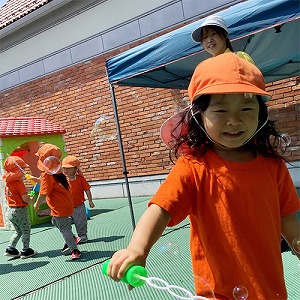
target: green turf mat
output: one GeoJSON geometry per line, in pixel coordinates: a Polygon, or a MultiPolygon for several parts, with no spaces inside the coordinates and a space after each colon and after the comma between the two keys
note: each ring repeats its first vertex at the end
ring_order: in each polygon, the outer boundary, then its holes
{"type": "MultiPolygon", "coordinates": [[[[64,299],[77,300],[90,300],[94,299],[107,300],[169,300],[176,299],[164,290],[158,290],[146,284],[129,292],[125,283],[117,283],[102,274],[101,269],[103,262],[109,258],[117,250],[127,246],[133,231],[128,200],[125,198],[95,200],[95,208],[91,210],[91,218],[88,222],[89,243],[79,245],[83,257],[77,261],[71,261],[69,257],[61,254],[60,250],[64,243],[57,229],[49,223],[40,224],[32,227],[31,246],[39,252],[37,256],[27,259],[10,259],[0,254],[0,300],[20,299],[29,300],[60,300],[64,299]]],[[[164,280],[169,284],[177,285],[193,293],[193,278],[189,250],[189,224],[187,220],[173,228],[167,228],[162,236],[152,249],[147,260],[147,266],[148,276],[158,277],[164,280]]],[[[300,300],[299,283],[300,274],[299,259],[289,251],[282,254],[286,282],[290,300],[300,300]]],[[[147,207],[148,197],[137,197],[132,199],[136,223],[147,207]]],[[[13,232],[11,231],[0,230],[0,253],[4,251],[13,232]]]]}

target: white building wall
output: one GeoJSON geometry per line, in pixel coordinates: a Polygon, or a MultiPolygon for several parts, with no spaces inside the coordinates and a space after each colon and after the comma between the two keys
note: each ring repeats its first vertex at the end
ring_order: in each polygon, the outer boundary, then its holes
{"type": "Polygon", "coordinates": [[[216,0],[212,1],[196,0],[148,0],[144,1],[140,0],[87,0],[83,1],[55,0],[4,28],[0,32],[0,92],[17,85],[25,83],[48,74],[111,51],[120,47],[150,36],[196,18],[202,17],[242,1],[232,0],[216,0]]]}

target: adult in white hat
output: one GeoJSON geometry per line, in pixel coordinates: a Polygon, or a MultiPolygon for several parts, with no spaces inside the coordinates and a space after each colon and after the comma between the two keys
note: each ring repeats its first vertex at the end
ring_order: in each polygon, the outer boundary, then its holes
{"type": "Polygon", "coordinates": [[[192,33],[192,39],[197,43],[201,43],[205,50],[214,57],[220,54],[228,52],[234,52],[240,57],[243,58],[252,63],[255,64],[251,57],[247,53],[240,51],[235,52],[234,50],[228,37],[229,33],[227,26],[223,18],[217,15],[213,15],[207,17],[199,27],[195,29],[192,33]]]}

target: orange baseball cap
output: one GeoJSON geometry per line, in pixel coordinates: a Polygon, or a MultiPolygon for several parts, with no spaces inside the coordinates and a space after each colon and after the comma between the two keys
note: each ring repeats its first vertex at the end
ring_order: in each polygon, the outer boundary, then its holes
{"type": "Polygon", "coordinates": [[[44,165],[43,163],[46,158],[50,156],[54,156],[60,159],[62,155],[62,152],[58,146],[52,144],[48,144],[46,143],[41,146],[35,155],[39,156],[39,159],[37,163],[37,166],[39,170],[44,171],[44,165]]]}
{"type": "Polygon", "coordinates": [[[70,155],[66,157],[62,160],[62,167],[65,168],[79,167],[80,166],[80,162],[78,158],[75,156],[70,155]]]}
{"type": "Polygon", "coordinates": [[[268,101],[271,97],[269,93],[265,91],[265,85],[263,76],[260,70],[253,64],[244,59],[238,57],[235,53],[229,52],[205,60],[198,65],[195,70],[191,79],[188,89],[188,93],[191,103],[200,96],[206,94],[225,94],[248,93],[262,96],[265,101],[268,101]]]}
{"type": "Polygon", "coordinates": [[[22,179],[23,175],[24,175],[22,169],[26,167],[29,167],[27,163],[21,158],[18,156],[9,156],[5,161],[3,166],[5,171],[6,171],[3,175],[2,177],[5,182],[9,182],[22,179]]]}
{"type": "MultiPolygon", "coordinates": [[[[234,53],[230,52],[219,55],[215,57],[209,58],[200,63],[196,68],[192,76],[188,89],[188,93],[191,104],[189,107],[185,108],[185,110],[190,109],[193,102],[202,95],[221,94],[232,94],[243,93],[260,95],[264,101],[268,101],[271,97],[270,93],[265,91],[265,85],[263,76],[259,69],[255,65],[244,59],[239,57],[234,53]]],[[[161,138],[167,146],[171,145],[174,138],[172,134],[178,137],[187,130],[181,121],[184,111],[183,110],[167,119],[161,126],[161,138]]]]}
{"type": "Polygon", "coordinates": [[[12,172],[16,170],[20,170],[19,165],[22,168],[28,167],[29,166],[23,159],[18,156],[8,156],[4,163],[4,170],[7,171],[12,171],[12,172]]]}

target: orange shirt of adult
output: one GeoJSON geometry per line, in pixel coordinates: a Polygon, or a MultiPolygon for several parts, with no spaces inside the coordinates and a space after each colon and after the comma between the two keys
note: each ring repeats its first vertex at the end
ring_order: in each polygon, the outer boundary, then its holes
{"type": "MultiPolygon", "coordinates": [[[[179,158],[168,176],[155,195],[150,201],[149,205],[155,203],[167,211],[172,218],[168,226],[173,226],[179,223],[189,216],[190,222],[190,247],[194,277],[198,276],[206,280],[215,294],[217,299],[232,299],[232,293],[235,286],[242,285],[248,289],[249,299],[288,299],[284,280],[280,246],[281,234],[281,217],[296,212],[300,207],[300,203],[288,171],[283,161],[279,159],[267,158],[260,155],[253,161],[241,163],[232,162],[224,160],[209,150],[204,156],[194,159],[190,156],[183,156],[179,158]]],[[[197,295],[203,295],[206,293],[195,283],[197,295]]]]}
{"type": "Polygon", "coordinates": [[[23,195],[27,193],[26,187],[22,181],[13,181],[11,182],[7,182],[5,188],[5,196],[9,207],[24,207],[29,205],[27,203],[23,201],[22,196],[23,195]]]}
{"type": "Polygon", "coordinates": [[[68,190],[53,177],[55,176],[43,173],[40,178],[41,181],[40,192],[41,195],[46,195],[46,200],[48,205],[51,210],[51,216],[60,217],[72,216],[74,210],[72,198],[70,189],[68,190]]]}
{"type": "Polygon", "coordinates": [[[76,179],[74,180],[70,180],[68,181],[70,185],[74,207],[76,207],[82,204],[85,200],[84,192],[89,189],[91,188],[90,184],[86,181],[84,177],[79,175],[76,175],[76,179]]]}

